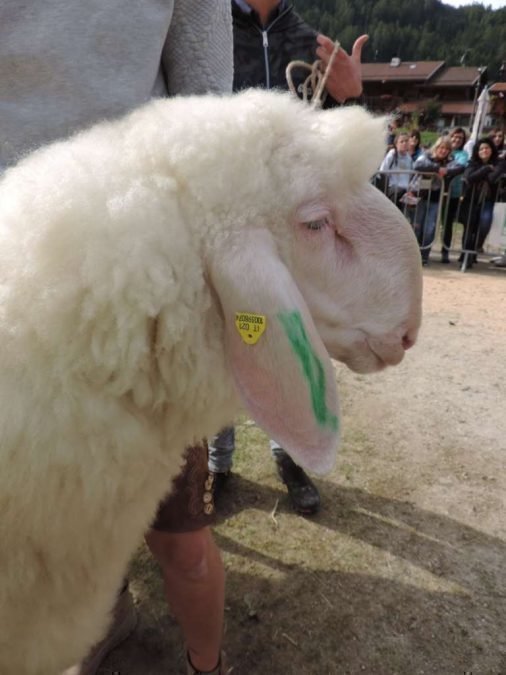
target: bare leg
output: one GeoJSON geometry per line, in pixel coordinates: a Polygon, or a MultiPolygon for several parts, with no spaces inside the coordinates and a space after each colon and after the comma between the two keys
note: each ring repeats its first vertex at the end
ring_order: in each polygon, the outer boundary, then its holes
{"type": "Polygon", "coordinates": [[[175,533],[164,532],[152,529],[146,536],[146,543],[162,568],[166,598],[182,630],[190,658],[195,669],[203,671],[213,671],[219,662],[223,627],[225,574],[219,550],[214,541],[209,526],[191,532],[175,533]]]}

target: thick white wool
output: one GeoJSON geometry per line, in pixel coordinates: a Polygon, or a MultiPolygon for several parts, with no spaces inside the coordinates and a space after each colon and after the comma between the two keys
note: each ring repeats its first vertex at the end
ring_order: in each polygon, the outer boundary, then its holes
{"type": "Polygon", "coordinates": [[[230,98],[210,97],[153,101],[120,121],[106,123],[37,151],[8,172],[0,183],[0,524],[0,674],[5,675],[53,675],[80,658],[104,632],[117,587],[130,558],[179,467],[184,446],[217,430],[236,415],[238,403],[224,348],[224,329],[219,300],[209,282],[209,264],[239,231],[260,226],[269,228],[288,266],[292,255],[291,229],[300,199],[310,204],[328,192],[343,211],[379,163],[383,150],[384,123],[355,108],[332,113],[310,111],[287,96],[264,92],[250,92],[230,98]]]}

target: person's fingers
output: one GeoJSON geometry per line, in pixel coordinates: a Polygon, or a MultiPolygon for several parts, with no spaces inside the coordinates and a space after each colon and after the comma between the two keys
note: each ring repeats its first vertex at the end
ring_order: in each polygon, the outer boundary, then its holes
{"type": "MultiPolygon", "coordinates": [[[[361,35],[354,43],[351,56],[341,47],[335,56],[332,66],[328,73],[327,86],[327,90],[338,102],[347,98],[359,96],[362,91],[360,73],[361,55],[362,49],[368,39],[368,35],[361,35]]],[[[335,43],[328,37],[321,34],[317,36],[318,46],[316,52],[317,57],[322,61],[322,71],[328,67],[333,51],[335,47],[335,43]]]]}
{"type": "MultiPolygon", "coordinates": [[[[332,53],[327,51],[322,47],[318,47],[316,51],[317,57],[322,60],[326,66],[330,60],[332,53]]],[[[346,61],[350,58],[346,51],[340,48],[334,59],[334,64],[341,64],[346,61]]]]}
{"type": "Polygon", "coordinates": [[[318,47],[316,51],[316,54],[318,58],[322,60],[325,65],[327,65],[330,59],[331,54],[324,48],[322,47],[318,47]]]}
{"type": "Polygon", "coordinates": [[[369,39],[368,35],[364,34],[357,38],[353,45],[352,50],[351,56],[355,61],[360,62],[361,60],[361,55],[362,49],[369,39]]]}
{"type": "MultiPolygon", "coordinates": [[[[322,35],[317,35],[317,41],[320,46],[317,48],[316,53],[319,58],[326,64],[329,60],[334,50],[335,46],[335,42],[327,37],[322,35]]],[[[340,47],[334,60],[341,61],[346,60],[349,56],[347,52],[341,47],[340,47]]]]}
{"type": "Polygon", "coordinates": [[[328,37],[322,34],[318,34],[316,39],[318,44],[327,52],[331,54],[334,48],[334,41],[332,40],[328,37]]]}

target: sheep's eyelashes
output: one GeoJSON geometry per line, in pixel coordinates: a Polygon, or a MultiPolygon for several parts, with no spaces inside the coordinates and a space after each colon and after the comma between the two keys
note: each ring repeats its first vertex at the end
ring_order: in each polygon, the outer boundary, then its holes
{"type": "Polygon", "coordinates": [[[329,218],[321,218],[307,221],[303,223],[304,227],[308,230],[313,231],[317,231],[321,230],[330,225],[329,218]]]}

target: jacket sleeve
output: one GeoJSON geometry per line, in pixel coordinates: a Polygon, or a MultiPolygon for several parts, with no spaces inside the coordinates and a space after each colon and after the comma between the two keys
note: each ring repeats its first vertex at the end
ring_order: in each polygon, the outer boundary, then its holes
{"type": "Polygon", "coordinates": [[[231,5],[230,0],[214,0],[207,2],[200,0],[175,0],[173,13],[162,55],[162,62],[166,77],[169,95],[177,95],[204,94],[208,92],[225,93],[232,91],[233,69],[233,47],[231,5]]]}
{"type": "Polygon", "coordinates": [[[427,173],[437,173],[440,167],[438,163],[434,161],[427,155],[423,154],[416,160],[414,166],[414,170],[427,173]]]}
{"type": "Polygon", "coordinates": [[[385,156],[379,168],[379,171],[384,172],[382,171],[387,171],[391,169],[393,164],[393,155],[395,151],[392,149],[388,151],[388,152],[385,156]]]}
{"type": "Polygon", "coordinates": [[[463,173],[465,169],[465,166],[457,160],[452,160],[447,166],[447,171],[446,178],[449,179],[463,173]]]}
{"type": "Polygon", "coordinates": [[[506,159],[502,159],[504,160],[500,160],[492,172],[491,171],[488,177],[488,181],[492,184],[498,183],[502,176],[506,177],[506,159]]]}
{"type": "Polygon", "coordinates": [[[464,178],[467,183],[471,184],[479,182],[485,180],[487,180],[490,174],[490,167],[476,162],[471,162],[465,170],[464,174],[464,178]]]}

